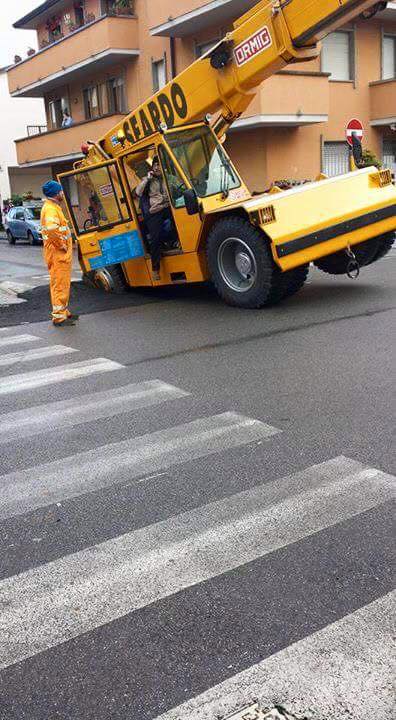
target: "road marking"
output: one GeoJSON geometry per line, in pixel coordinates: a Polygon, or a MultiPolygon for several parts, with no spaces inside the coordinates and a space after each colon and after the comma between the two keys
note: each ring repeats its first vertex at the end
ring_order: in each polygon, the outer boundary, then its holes
{"type": "Polygon", "coordinates": [[[25,283],[5,280],[5,281],[0,282],[0,289],[11,294],[17,294],[25,292],[31,289],[29,285],[25,283]]]}
{"type": "Polygon", "coordinates": [[[28,334],[20,334],[20,335],[4,337],[5,338],[0,338],[0,348],[5,347],[9,345],[13,345],[25,343],[34,342],[41,340],[41,338],[28,334]]]}
{"type": "Polygon", "coordinates": [[[47,346],[30,350],[17,352],[4,355],[0,355],[0,366],[10,366],[22,362],[28,362],[40,359],[58,356],[61,356],[77,352],[79,351],[68,346],[58,345],[54,345],[52,346],[47,346]]]}
{"type": "Polygon", "coordinates": [[[31,436],[58,428],[72,427],[83,423],[110,417],[144,408],[188,396],[187,392],[159,380],[153,380],[135,384],[131,384],[114,389],[94,393],[31,408],[24,409],[6,414],[0,416],[0,444],[31,436]]]}
{"type": "Polygon", "coordinates": [[[0,379],[0,395],[7,394],[29,390],[35,388],[88,376],[94,374],[112,371],[123,368],[125,366],[105,358],[95,358],[90,360],[52,368],[12,375],[0,379]]]}
{"type": "Polygon", "coordinates": [[[0,518],[10,517],[69,498],[74,497],[117,484],[121,471],[126,471],[128,482],[144,475],[160,472],[172,466],[272,436],[280,431],[261,422],[230,412],[222,414],[200,419],[153,433],[100,447],[37,467],[11,473],[0,477],[0,518]]]}
{"type": "Polygon", "coordinates": [[[160,716],[157,720],[210,720],[227,715],[245,705],[253,698],[258,698],[263,707],[273,706],[274,701],[298,717],[305,717],[309,709],[309,717],[345,720],[352,718],[392,718],[394,711],[394,698],[392,690],[394,679],[392,659],[394,655],[393,632],[393,621],[396,611],[396,593],[389,593],[306,638],[295,643],[178,707],[160,716]]]}
{"type": "MultiPolygon", "coordinates": [[[[336,459],[278,481],[266,484],[123,535],[7,579],[0,583],[0,600],[2,607],[0,626],[1,667],[6,667],[94,629],[189,587],[215,577],[362,513],[390,499],[394,494],[394,477],[345,458],[336,459]]],[[[93,470],[101,468],[102,458],[98,458],[93,470]]],[[[74,469],[71,464],[68,475],[73,476],[74,469]]],[[[39,483],[39,475],[36,471],[34,480],[39,483]]]]}

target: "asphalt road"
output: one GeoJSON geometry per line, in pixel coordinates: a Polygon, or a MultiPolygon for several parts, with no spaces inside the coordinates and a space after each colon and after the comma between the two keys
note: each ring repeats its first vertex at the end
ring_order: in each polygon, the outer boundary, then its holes
{"type": "MultiPolygon", "coordinates": [[[[267,708],[279,704],[298,716],[322,720],[387,720],[393,710],[390,619],[394,600],[394,556],[391,503],[394,490],[394,324],[396,253],[363,271],[359,281],[327,277],[314,270],[302,293],[281,305],[264,311],[241,311],[224,306],[207,286],[135,293],[113,298],[73,283],[73,303],[82,314],[78,327],[57,330],[48,323],[48,292],[45,285],[22,293],[23,303],[0,307],[0,668],[0,718],[6,720],[207,720],[231,713],[258,698],[267,708]]],[[[21,248],[18,261],[37,269],[40,248],[21,248]]]]}

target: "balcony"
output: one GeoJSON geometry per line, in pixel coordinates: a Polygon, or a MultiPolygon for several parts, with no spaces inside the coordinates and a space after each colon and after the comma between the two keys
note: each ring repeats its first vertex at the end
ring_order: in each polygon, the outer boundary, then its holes
{"type": "Polygon", "coordinates": [[[328,121],[330,99],[328,73],[296,71],[282,71],[264,82],[252,103],[242,117],[233,124],[231,131],[251,129],[262,127],[299,127],[328,121]]]}
{"type": "Polygon", "coordinates": [[[138,23],[136,17],[114,17],[106,15],[92,21],[19,63],[8,71],[8,79],[10,94],[14,97],[42,97],[44,93],[50,91],[59,85],[80,80],[87,70],[91,73],[99,72],[109,66],[139,54],[138,31],[138,23]]]}
{"type": "Polygon", "coordinates": [[[53,130],[16,140],[17,157],[19,166],[30,167],[44,165],[53,165],[78,159],[81,155],[81,143],[86,139],[94,140],[104,134],[121,120],[123,116],[119,114],[113,114],[89,121],[78,123],[68,128],[53,130]]]}
{"type": "Polygon", "coordinates": [[[378,127],[396,124],[396,78],[379,81],[370,83],[370,122],[371,126],[378,127]]]}
{"type": "Polygon", "coordinates": [[[210,26],[222,26],[231,20],[242,15],[256,4],[259,0],[212,0],[203,4],[202,0],[177,0],[177,15],[173,17],[176,4],[173,0],[163,0],[158,8],[157,3],[151,3],[154,9],[149,10],[149,18],[150,34],[154,36],[182,37],[197,33],[210,26]]]}

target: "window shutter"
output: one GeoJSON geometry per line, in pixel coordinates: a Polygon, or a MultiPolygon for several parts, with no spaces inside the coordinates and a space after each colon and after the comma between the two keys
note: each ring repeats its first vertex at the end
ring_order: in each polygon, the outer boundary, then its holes
{"type": "Polygon", "coordinates": [[[383,144],[383,163],[384,167],[390,169],[394,173],[396,173],[396,140],[390,139],[384,139],[383,144]]]}
{"type": "Polygon", "coordinates": [[[383,70],[382,79],[390,79],[396,77],[396,36],[384,36],[383,41],[383,70]]]}
{"type": "Polygon", "coordinates": [[[330,177],[347,173],[349,170],[349,150],[347,144],[342,142],[324,142],[323,159],[323,172],[330,177]]]}
{"type": "Polygon", "coordinates": [[[348,81],[352,79],[351,64],[351,38],[349,32],[334,32],[323,40],[322,61],[322,71],[331,73],[331,79],[348,81]]]}

